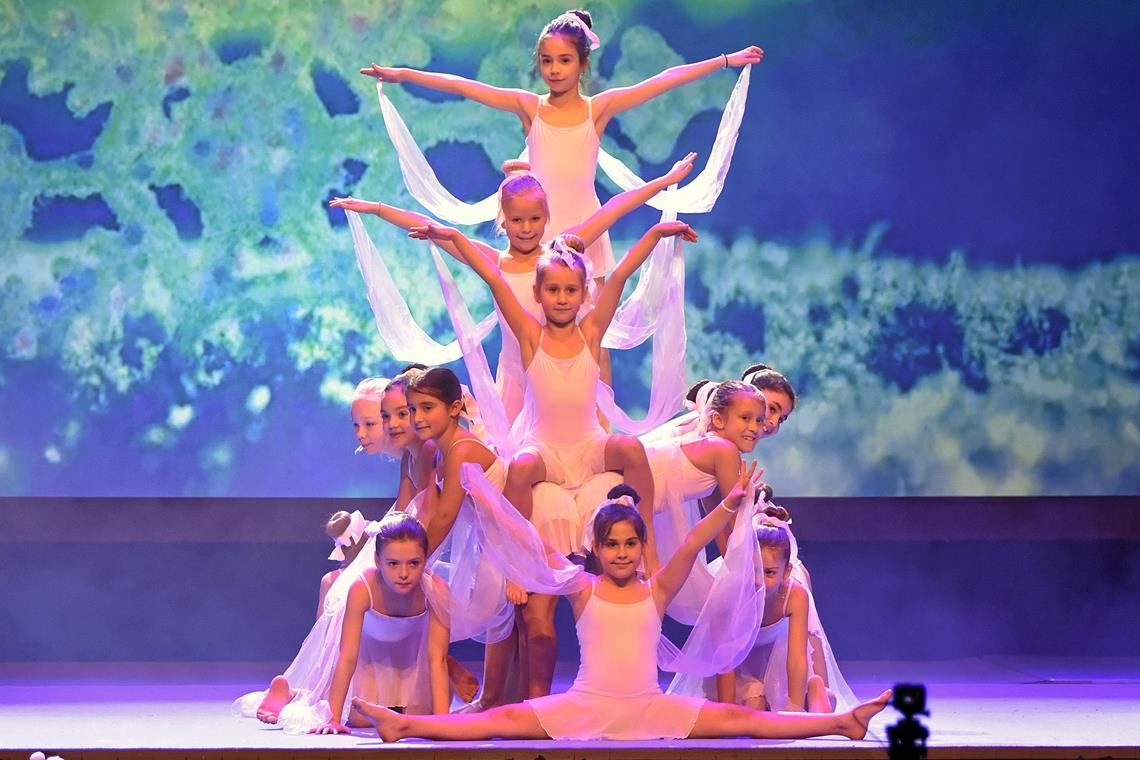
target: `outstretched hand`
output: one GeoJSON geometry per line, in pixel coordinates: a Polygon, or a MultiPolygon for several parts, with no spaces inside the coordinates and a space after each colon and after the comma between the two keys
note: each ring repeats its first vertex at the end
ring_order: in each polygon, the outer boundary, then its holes
{"type": "Polygon", "coordinates": [[[759,63],[764,56],[764,50],[757,46],[753,45],[731,54],[727,54],[727,60],[728,66],[735,67],[741,67],[745,65],[759,63]]]}
{"type": "Polygon", "coordinates": [[[320,726],[312,729],[308,732],[311,734],[345,734],[350,733],[350,729],[343,724],[335,720],[329,720],[320,726]]]}
{"type": "Polygon", "coordinates": [[[370,76],[382,82],[398,83],[404,81],[404,69],[391,67],[382,67],[374,63],[368,67],[362,68],[358,72],[363,75],[370,76]]]}
{"type": "Polygon", "coordinates": [[[696,242],[698,238],[697,233],[693,230],[689,224],[679,221],[673,221],[669,222],[660,222],[654,225],[651,231],[661,238],[674,237],[678,236],[687,242],[696,242]]]}
{"type": "Polygon", "coordinates": [[[670,184],[676,184],[686,177],[692,171],[697,153],[691,152],[680,160],[676,162],[670,170],[665,176],[670,184]]]}
{"type": "Polygon", "coordinates": [[[426,240],[434,242],[442,242],[453,241],[460,232],[454,228],[440,225],[428,224],[430,225],[420,226],[409,227],[408,236],[415,239],[426,240]]]}
{"type": "Polygon", "coordinates": [[[763,468],[758,468],[758,462],[754,460],[749,463],[741,462],[739,477],[732,489],[723,499],[722,504],[728,511],[735,512],[746,495],[752,494],[760,486],[763,468]]]}
{"type": "Polygon", "coordinates": [[[371,213],[377,205],[376,203],[347,196],[334,198],[329,201],[329,206],[333,208],[339,208],[353,211],[359,213],[371,213]]]}

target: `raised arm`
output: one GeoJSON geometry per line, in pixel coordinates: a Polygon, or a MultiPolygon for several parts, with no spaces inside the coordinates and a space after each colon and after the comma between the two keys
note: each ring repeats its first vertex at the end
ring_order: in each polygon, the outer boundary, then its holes
{"type": "Polygon", "coordinates": [[[382,82],[409,83],[448,93],[455,94],[489,107],[515,114],[523,123],[524,127],[528,126],[537,108],[538,96],[526,90],[510,88],[501,88],[455,75],[423,71],[409,68],[382,67],[374,63],[369,67],[359,69],[362,75],[370,76],[382,82]]]}
{"type": "Polygon", "coordinates": [[[658,609],[664,610],[688,577],[698,553],[733,519],[746,494],[751,494],[758,480],[757,461],[747,465],[741,463],[739,475],[730,492],[718,506],[691,528],[679,549],[653,579],[653,592],[658,609]]]}
{"type": "Polygon", "coordinates": [[[489,286],[495,301],[520,345],[537,345],[541,325],[520,303],[499,269],[497,260],[493,262],[480,255],[469,239],[456,229],[431,223],[425,226],[412,228],[409,233],[410,237],[441,243],[446,240],[453,245],[459,257],[479,275],[489,286]]]}
{"type": "Polygon", "coordinates": [[[579,236],[588,246],[596,240],[623,216],[649,201],[654,195],[685,178],[691,172],[697,153],[691,152],[675,164],[668,173],[641,186],[621,193],[610,198],[601,208],[580,224],[564,231],[579,236]]]}
{"type": "Polygon", "coordinates": [[[637,106],[663,93],[727,67],[739,67],[760,62],[764,54],[762,49],[754,45],[731,54],[724,54],[699,62],[672,67],[635,85],[609,89],[593,98],[593,110],[596,128],[600,133],[611,118],[623,111],[637,106]]]}
{"type": "Polygon", "coordinates": [[[608,328],[618,307],[622,291],[628,279],[643,264],[659,241],[664,238],[678,236],[689,242],[697,242],[697,233],[686,223],[678,221],[657,223],[639,239],[623,258],[600,289],[594,309],[582,320],[583,327],[587,326],[599,340],[608,328]]]}
{"type": "MultiPolygon", "coordinates": [[[[334,198],[328,203],[330,207],[349,210],[364,214],[372,214],[393,225],[406,230],[436,224],[436,220],[417,212],[402,209],[386,204],[348,197],[334,198]]],[[[476,241],[470,241],[475,250],[484,258],[496,264],[498,259],[498,252],[486,244],[476,241]]],[[[467,264],[466,259],[458,254],[452,243],[440,241],[439,245],[447,253],[462,263],[467,264]]]]}

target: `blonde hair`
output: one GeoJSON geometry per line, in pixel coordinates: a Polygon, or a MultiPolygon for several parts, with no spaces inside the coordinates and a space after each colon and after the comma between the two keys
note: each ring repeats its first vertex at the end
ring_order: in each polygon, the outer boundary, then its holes
{"type": "Polygon", "coordinates": [[[505,217],[504,204],[507,199],[519,197],[530,197],[539,199],[548,220],[550,215],[548,196],[540,181],[530,170],[530,165],[526,161],[518,160],[508,160],[501,165],[501,171],[506,175],[498,188],[499,208],[496,226],[500,234],[504,233],[504,227],[505,217]]]}

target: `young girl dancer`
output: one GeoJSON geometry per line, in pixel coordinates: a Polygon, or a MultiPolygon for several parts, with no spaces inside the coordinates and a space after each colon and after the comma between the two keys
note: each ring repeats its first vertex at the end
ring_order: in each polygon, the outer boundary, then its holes
{"type": "Polygon", "coordinates": [[[765,592],[764,612],[755,645],[737,669],[716,677],[716,693],[719,701],[741,704],[758,709],[827,712],[855,704],[855,698],[841,674],[817,614],[812,593],[796,569],[795,545],[788,526],[788,513],[781,507],[769,507],[758,516],[755,533],[763,563],[763,581],[765,592]]]}
{"type": "MultiPolygon", "coordinates": [[[[665,562],[679,547],[693,524],[714,505],[706,502],[730,491],[739,471],[742,455],[752,452],[762,434],[762,425],[767,415],[765,399],[755,387],[734,381],[716,384],[703,381],[690,390],[689,399],[698,405],[699,421],[696,429],[687,435],[677,438],[656,439],[650,434],[645,442],[647,456],[653,473],[655,488],[654,521],[660,559],[665,562]]],[[[700,610],[711,586],[714,574],[702,554],[694,565],[690,578],[679,591],[668,611],[669,615],[683,623],[692,624],[700,610]]],[[[716,538],[721,555],[725,552],[730,525],[716,538]]]]}
{"type": "Polygon", "coordinates": [[[664,738],[744,736],[763,738],[798,738],[837,733],[857,740],[865,735],[870,719],[887,705],[889,691],[847,713],[824,715],[762,712],[745,707],[662,693],[658,685],[655,652],[665,607],[686,576],[698,552],[724,527],[752,487],[755,464],[741,470],[740,477],[723,502],[695,527],[679,552],[656,574],[645,581],[637,572],[646,541],[646,527],[636,509],[623,499],[605,504],[594,524],[594,542],[603,574],[570,595],[583,652],[577,680],[568,692],[505,706],[480,714],[436,716],[401,715],[362,699],[353,700],[353,708],[373,724],[382,740],[393,741],[410,736],[447,740],[472,740],[499,737],[517,739],[535,738],[644,740],[664,738]]]}
{"type": "Polygon", "coordinates": [[[351,719],[345,709],[348,695],[402,708],[411,713],[447,713],[451,702],[446,660],[449,633],[445,623],[429,608],[422,584],[426,582],[427,535],[422,525],[412,516],[393,511],[379,522],[375,535],[375,566],[367,568],[349,589],[337,659],[331,683],[323,724],[311,730],[315,733],[347,733],[348,725],[361,726],[360,721],[351,719]]]}
{"type": "MultiPolygon", "coordinates": [[[[403,68],[382,67],[375,64],[359,71],[382,82],[407,82],[458,95],[518,116],[525,134],[529,159],[535,172],[550,193],[550,221],[548,238],[583,220],[600,207],[594,184],[602,132],[613,117],[672,89],[729,66],[738,67],[760,62],[764,51],[755,46],[696,63],[673,67],[636,85],[610,89],[590,98],[581,94],[581,78],[589,71],[589,53],[601,44],[593,32],[590,13],[576,10],[562,14],[543,27],[535,52],[535,66],[550,92],[542,96],[520,89],[501,88],[456,76],[403,68]]],[[[615,267],[613,252],[607,235],[602,236],[586,250],[594,275],[600,279],[615,267]]]]}
{"type": "MultiPolygon", "coordinates": [[[[549,219],[550,198],[535,175],[527,171],[523,162],[509,162],[503,165],[507,175],[499,187],[500,224],[508,240],[507,250],[500,250],[478,240],[470,241],[476,252],[499,270],[520,301],[535,318],[542,319],[542,311],[533,297],[535,264],[542,252],[541,242],[548,238],[547,231],[575,234],[589,244],[601,237],[620,218],[643,204],[657,192],[684,179],[691,171],[696,154],[690,153],[663,176],[635,189],[618,194],[593,213],[564,228],[553,227],[549,219]]],[[[517,340],[504,326],[496,382],[509,421],[513,421],[521,411],[525,384],[517,340]]],[[[357,212],[373,214],[391,224],[408,230],[435,224],[431,217],[385,204],[350,197],[330,200],[330,206],[357,212]]],[[[467,263],[449,242],[440,241],[441,248],[463,263],[467,263]]],[[[606,382],[610,379],[607,359],[604,374],[606,382]]]]}
{"type": "Polygon", "coordinates": [[[513,624],[513,609],[507,601],[505,579],[482,556],[469,515],[462,512],[466,494],[459,478],[459,468],[465,464],[475,464],[498,489],[505,483],[505,463],[485,443],[459,425],[463,408],[462,389],[458,379],[449,369],[439,367],[412,374],[406,387],[408,408],[418,436],[435,444],[437,452],[434,464],[434,487],[429,488],[426,509],[430,517],[427,527],[429,558],[433,563],[447,547],[450,552],[449,582],[451,586],[449,613],[453,640],[477,637],[486,640],[483,687],[479,708],[497,705],[503,701],[507,666],[517,645],[513,624]]]}
{"type": "MultiPolygon", "coordinates": [[[[430,226],[412,229],[411,236],[450,243],[489,286],[507,325],[518,341],[527,380],[525,410],[516,423],[525,447],[513,457],[503,494],[529,520],[533,514],[533,486],[544,481],[575,489],[593,474],[606,470],[621,471],[626,481],[645,496],[646,521],[652,521],[653,480],[643,447],[635,437],[607,434],[598,422],[595,396],[600,375],[598,363],[601,340],[613,316],[623,285],[662,238],[676,236],[695,242],[696,234],[686,223],[674,222],[657,224],[636,243],[598,293],[594,309],[578,321],[589,279],[580,253],[582,241],[566,236],[555,239],[536,267],[532,297],[542,305],[544,324],[525,309],[499,269],[481,256],[467,238],[453,228],[430,226]]],[[[531,595],[522,614],[527,628],[528,692],[534,696],[549,692],[556,652],[554,626],[555,598],[545,595],[531,595]]],[[[651,535],[646,554],[647,570],[658,568],[651,535]]]]}

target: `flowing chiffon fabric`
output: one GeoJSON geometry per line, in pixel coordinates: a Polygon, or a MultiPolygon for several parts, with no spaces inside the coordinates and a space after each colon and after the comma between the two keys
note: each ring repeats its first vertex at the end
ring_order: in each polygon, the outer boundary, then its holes
{"type": "MultiPolygon", "coordinates": [[[[761,520],[783,526],[791,541],[790,564],[792,568],[791,577],[807,590],[809,605],[807,627],[808,632],[807,651],[808,675],[816,674],[821,676],[835,700],[835,711],[851,710],[860,703],[843,676],[821,622],[806,570],[798,555],[798,543],[786,523],[756,513],[752,525],[761,520]]],[[[771,710],[785,710],[788,700],[787,657],[788,650],[787,617],[774,624],[762,627],[764,598],[762,576],[758,574],[756,580],[758,604],[753,643],[733,667],[738,668],[747,660],[752,661],[752,648],[767,649],[758,659],[764,661],[764,674],[746,674],[744,680],[757,682],[771,710]]],[[[667,692],[715,699],[717,695],[715,675],[721,672],[727,672],[727,668],[700,677],[690,672],[678,672],[667,692]]],[[[763,571],[757,556],[753,565],[756,572],[763,571]]],[[[755,547],[753,530],[739,531],[748,535],[755,547]]],[[[758,508],[762,509],[766,504],[762,501],[758,508]]],[[[734,527],[733,536],[739,532],[734,527]]],[[[742,691],[738,685],[738,694],[742,691]]]]}
{"type": "MultiPolygon", "coordinates": [[[[658,665],[662,670],[687,673],[702,677],[726,671],[736,666],[752,647],[763,611],[763,591],[756,589],[756,554],[750,526],[754,507],[741,505],[724,560],[724,569],[717,574],[685,645],[680,650],[663,636],[659,638],[657,654],[658,665]]],[[[563,595],[578,591],[591,583],[591,578],[582,568],[544,544],[533,525],[519,514],[477,465],[466,464],[461,467],[461,482],[471,498],[479,540],[492,564],[500,568],[507,578],[533,594],[563,595]]]]}

